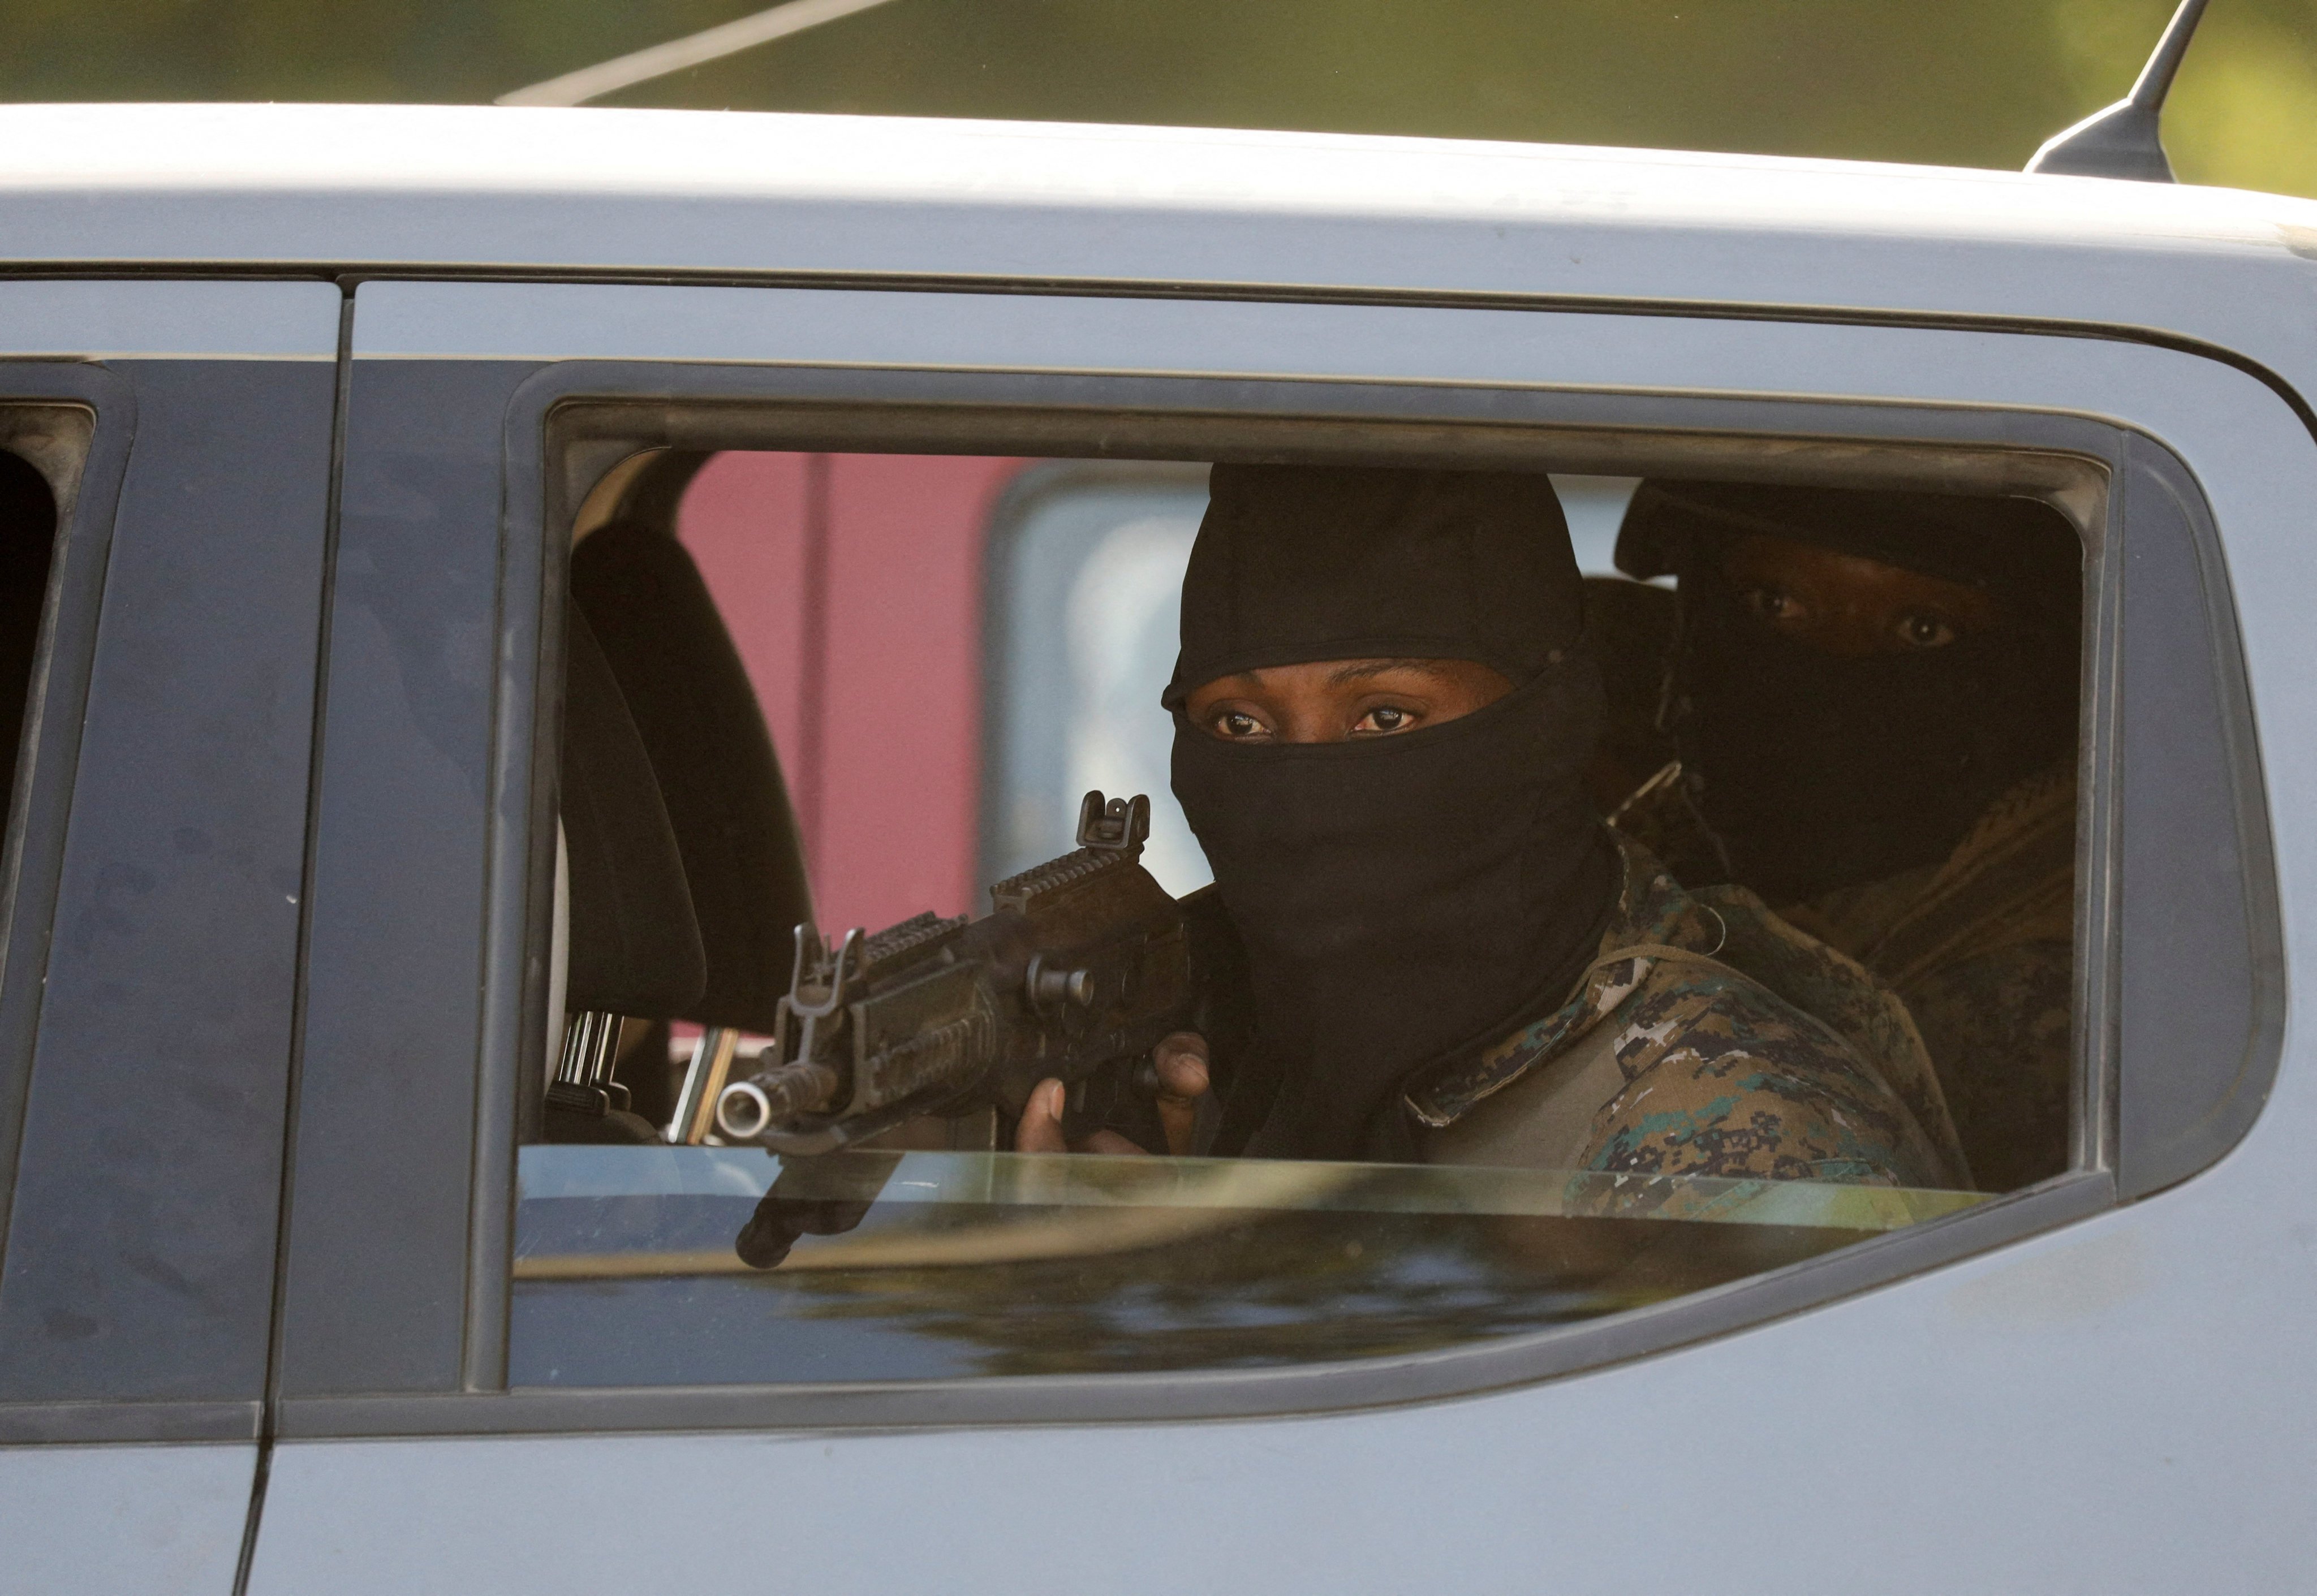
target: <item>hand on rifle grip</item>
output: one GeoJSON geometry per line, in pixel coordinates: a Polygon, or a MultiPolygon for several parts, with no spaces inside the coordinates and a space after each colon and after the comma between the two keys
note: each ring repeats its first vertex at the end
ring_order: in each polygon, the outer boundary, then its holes
{"type": "MultiPolygon", "coordinates": [[[[1180,1030],[1162,1039],[1152,1051],[1158,1083],[1157,1111],[1167,1139],[1166,1155],[1180,1155],[1189,1153],[1199,1101],[1209,1090],[1208,1048],[1204,1038],[1194,1032],[1180,1030]]],[[[1150,1152],[1112,1130],[1098,1130],[1072,1146],[1067,1142],[1062,1128],[1067,1088],[1060,1080],[1049,1078],[1034,1087],[1016,1128],[1015,1146],[1018,1152],[1076,1152],[1141,1155],[1150,1152]]]]}

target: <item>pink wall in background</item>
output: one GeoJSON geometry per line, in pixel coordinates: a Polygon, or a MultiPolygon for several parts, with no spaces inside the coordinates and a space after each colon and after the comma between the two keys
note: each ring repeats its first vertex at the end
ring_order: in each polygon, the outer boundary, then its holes
{"type": "Polygon", "coordinates": [[[695,477],[678,510],[678,534],[702,571],[747,668],[793,790],[797,778],[792,752],[799,747],[804,673],[804,575],[807,455],[789,453],[723,453],[712,458],[695,477]]]}
{"type": "Polygon", "coordinates": [[[828,669],[819,821],[820,842],[833,867],[844,860],[842,884],[831,874],[831,907],[873,929],[929,907],[945,914],[986,908],[976,879],[980,780],[983,567],[986,532],[994,499],[1022,462],[977,458],[841,456],[831,459],[828,669]]]}
{"type": "Polygon", "coordinates": [[[1024,461],[991,458],[724,453],[696,477],[679,512],[679,531],[722,611],[765,711],[803,831],[819,916],[824,927],[882,926],[922,910],[987,912],[976,870],[979,833],[983,548],[995,498],[1024,461]]]}

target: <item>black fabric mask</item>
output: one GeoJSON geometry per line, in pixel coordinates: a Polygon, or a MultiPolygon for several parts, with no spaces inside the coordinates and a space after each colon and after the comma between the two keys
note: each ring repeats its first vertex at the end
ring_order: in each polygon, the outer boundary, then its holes
{"type": "Polygon", "coordinates": [[[1420,1065],[1490,1040],[1563,998],[1589,963],[1617,885],[1614,853],[1581,780],[1605,712],[1597,670],[1576,655],[1490,706],[1434,728],[1334,744],[1243,745],[1223,742],[1178,719],[1172,781],[1247,952],[1258,1036],[1280,1073],[1279,1097],[1246,1151],[1252,1155],[1352,1159],[1368,1150],[1372,1123],[1420,1065]]]}
{"type": "MultiPolygon", "coordinates": [[[[1794,903],[1942,860],[2001,792],[2068,754],[2076,728],[2077,539],[2053,511],[2023,501],[1979,501],[1940,495],[1676,485],[1689,502],[1636,499],[1636,514],[1662,543],[1680,584],[1681,620],[1672,671],[1671,731],[1698,810],[1724,849],[1731,877],[1776,903],[1794,903]],[[1732,533],[1761,530],[1978,585],[2002,599],[2012,616],[2005,624],[1920,653],[1839,658],[1781,635],[1753,615],[1721,568],[1732,533]],[[1711,522],[1695,510],[1744,511],[1711,522]]],[[[1633,569],[1630,542],[1621,540],[1619,564],[1633,569]]]]}
{"type": "Polygon", "coordinates": [[[1584,589],[1550,477],[1532,473],[1222,465],[1212,468],[1209,505],[1190,557],[1182,595],[1181,653],[1163,701],[1176,709],[1194,687],[1237,672],[1313,661],[1370,658],[1456,658],[1490,664],[1514,683],[1525,682],[1580,642],[1584,589]]]}
{"type": "Polygon", "coordinates": [[[1389,1149],[1390,1107],[1412,1074],[1432,1061],[1488,1041],[1562,999],[1589,963],[1619,884],[1615,851],[1582,785],[1606,714],[1597,669],[1580,648],[1581,585],[1549,482],[1511,474],[1221,468],[1185,588],[1183,657],[1167,699],[1177,711],[1172,782],[1248,956],[1259,1046],[1277,1081],[1276,1096],[1244,1152],[1256,1156],[1351,1158],[1389,1149]],[[1490,664],[1519,685],[1475,713],[1409,733],[1326,744],[1239,744],[1214,738],[1179,713],[1184,693],[1217,676],[1261,665],[1363,657],[1455,657],[1490,664]]]}

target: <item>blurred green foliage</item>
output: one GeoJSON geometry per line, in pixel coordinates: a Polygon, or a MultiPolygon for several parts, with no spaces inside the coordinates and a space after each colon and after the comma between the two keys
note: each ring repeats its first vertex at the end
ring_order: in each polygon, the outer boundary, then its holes
{"type": "MultiPolygon", "coordinates": [[[[2161,29],[2169,0],[896,0],[886,7],[613,97],[613,103],[1300,129],[1707,149],[2017,168],[2048,133],[2122,94],[2161,29]]],[[[758,10],[753,0],[5,0],[10,49],[0,58],[0,98],[17,100],[313,100],[471,102],[758,10]]],[[[2167,112],[2167,142],[2183,180],[2317,195],[2317,0],[2214,0],[2167,112]]]]}

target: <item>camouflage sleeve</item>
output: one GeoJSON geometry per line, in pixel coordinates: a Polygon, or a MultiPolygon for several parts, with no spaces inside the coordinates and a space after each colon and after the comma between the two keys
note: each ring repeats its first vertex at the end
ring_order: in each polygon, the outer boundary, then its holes
{"type": "Polygon", "coordinates": [[[1597,1113],[1585,1165],[1597,1171],[1913,1186],[1938,1186],[1936,1160],[1905,1105],[1830,1031],[1812,1024],[1767,992],[1740,978],[1687,979],[1638,994],[1615,1018],[1624,1024],[1613,1042],[1626,1083],[1597,1113]]]}
{"type": "Polygon", "coordinates": [[[2067,1166],[2072,1079],[2071,1013],[2073,989],[2073,949],[2062,941],[2004,946],[1932,970],[1903,992],[1938,1071],[1962,1144],[1983,1190],[2012,1190],[2060,1172],[2067,1166]]]}

